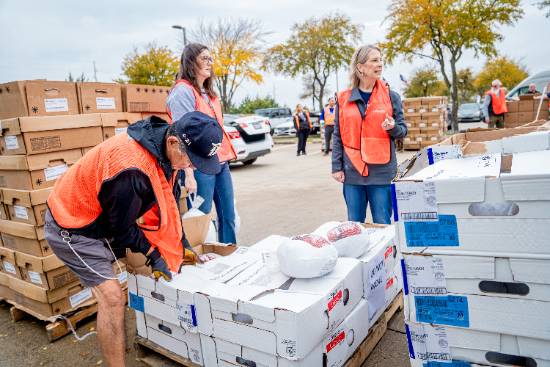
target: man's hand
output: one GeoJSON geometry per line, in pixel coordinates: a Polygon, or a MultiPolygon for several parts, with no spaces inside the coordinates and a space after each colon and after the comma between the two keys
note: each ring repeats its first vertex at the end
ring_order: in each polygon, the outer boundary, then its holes
{"type": "Polygon", "coordinates": [[[345,179],[345,175],[343,171],[337,171],[339,172],[332,173],[332,177],[338,182],[343,183],[345,179]]]}
{"type": "Polygon", "coordinates": [[[152,266],[153,275],[156,281],[161,277],[168,281],[172,281],[172,276],[170,271],[165,261],[162,257],[160,253],[156,247],[147,257],[148,259],[146,265],[152,266]]]}
{"type": "Polygon", "coordinates": [[[189,194],[196,193],[197,191],[197,183],[194,177],[193,172],[194,171],[190,170],[190,175],[188,170],[186,170],[185,173],[185,181],[184,183],[185,187],[189,194]]]}

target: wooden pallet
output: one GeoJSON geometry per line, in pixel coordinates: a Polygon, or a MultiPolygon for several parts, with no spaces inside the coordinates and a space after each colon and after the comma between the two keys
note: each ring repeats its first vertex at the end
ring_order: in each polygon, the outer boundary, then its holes
{"type": "MultiPolygon", "coordinates": [[[[403,309],[403,294],[401,292],[388,307],[375,324],[369,331],[367,338],[362,342],[355,352],[346,363],[343,367],[358,367],[363,364],[375,348],[384,335],[388,328],[388,324],[395,313],[403,309]]],[[[137,359],[141,362],[150,367],[177,367],[181,366],[190,367],[198,367],[198,365],[189,360],[178,355],[140,336],[136,336],[135,341],[135,346],[138,354],[137,359]]]]}

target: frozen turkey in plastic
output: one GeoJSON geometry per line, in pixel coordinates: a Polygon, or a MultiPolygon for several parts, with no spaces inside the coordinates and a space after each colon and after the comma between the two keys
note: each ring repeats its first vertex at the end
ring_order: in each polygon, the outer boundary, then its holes
{"type": "Polygon", "coordinates": [[[329,222],[320,226],[314,233],[325,238],[335,246],[338,252],[338,256],[343,257],[350,257],[357,258],[366,252],[370,244],[368,232],[364,226],[357,222],[346,221],[348,222],[329,222]]]}
{"type": "Polygon", "coordinates": [[[335,247],[323,237],[313,234],[306,234],[304,235],[296,236],[281,243],[277,250],[277,254],[280,270],[288,276],[296,278],[313,278],[322,276],[332,271],[336,264],[338,257],[338,253],[335,247]]]}

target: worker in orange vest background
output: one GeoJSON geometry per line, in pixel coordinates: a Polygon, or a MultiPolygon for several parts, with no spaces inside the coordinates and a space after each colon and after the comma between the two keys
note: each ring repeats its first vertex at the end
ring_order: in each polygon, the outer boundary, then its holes
{"type": "Polygon", "coordinates": [[[320,117],[321,124],[324,124],[324,138],[325,142],[324,149],[324,154],[325,156],[329,154],[329,151],[332,151],[331,144],[332,137],[334,130],[334,126],[336,114],[335,97],[330,97],[328,101],[328,105],[324,107],[320,117]]]}
{"type": "Polygon", "coordinates": [[[485,121],[488,125],[489,128],[504,128],[504,114],[508,112],[508,109],[506,103],[506,92],[501,83],[500,80],[497,79],[492,82],[491,89],[487,91],[485,97],[482,109],[485,117],[485,121]]]}
{"type": "Polygon", "coordinates": [[[83,286],[90,287],[98,303],[97,326],[98,341],[107,366],[124,366],[125,352],[125,338],[124,315],[126,299],[112,267],[119,257],[124,257],[127,248],[134,252],[140,252],[147,257],[155,278],[171,279],[171,272],[178,272],[185,256],[184,245],[188,245],[183,233],[178,204],[181,189],[177,181],[178,170],[194,167],[208,174],[217,174],[221,168],[217,152],[220,148],[223,134],[219,123],[213,118],[200,112],[192,112],[170,125],[165,121],[155,116],[138,122],[128,127],[127,132],[114,136],[91,150],[67,171],[56,183],[47,201],[48,209],[45,215],[45,237],[54,253],[79,277],[83,286]]]}

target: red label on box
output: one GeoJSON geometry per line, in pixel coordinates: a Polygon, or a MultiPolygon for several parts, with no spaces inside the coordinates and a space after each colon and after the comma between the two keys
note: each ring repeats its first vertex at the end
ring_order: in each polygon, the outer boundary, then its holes
{"type": "Polygon", "coordinates": [[[393,254],[393,246],[390,246],[386,251],[384,256],[386,259],[393,254]]]}
{"type": "Polygon", "coordinates": [[[328,353],[333,349],[339,344],[345,340],[345,331],[342,331],[342,332],[335,336],[332,341],[327,344],[326,347],[326,352],[328,353]]]}
{"type": "Polygon", "coordinates": [[[343,294],[342,290],[339,290],[328,303],[327,306],[328,311],[330,312],[342,298],[343,294]]]}
{"type": "Polygon", "coordinates": [[[391,278],[387,281],[386,286],[385,288],[388,289],[392,286],[394,282],[394,278],[393,277],[391,278]]]}

